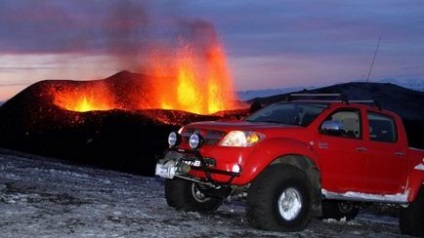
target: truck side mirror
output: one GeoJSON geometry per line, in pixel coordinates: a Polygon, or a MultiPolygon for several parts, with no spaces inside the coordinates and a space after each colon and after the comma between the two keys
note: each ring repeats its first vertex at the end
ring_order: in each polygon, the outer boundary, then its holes
{"type": "Polygon", "coordinates": [[[324,134],[331,135],[342,135],[342,134],[344,131],[343,125],[340,121],[328,120],[326,122],[325,120],[321,126],[320,131],[320,132],[324,134]]]}

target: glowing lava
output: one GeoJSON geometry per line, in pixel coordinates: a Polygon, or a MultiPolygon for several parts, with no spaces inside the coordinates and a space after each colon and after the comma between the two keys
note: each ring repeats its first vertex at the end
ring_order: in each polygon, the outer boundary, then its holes
{"type": "Polygon", "coordinates": [[[225,54],[213,30],[206,28],[211,34],[201,37],[201,41],[180,39],[178,43],[172,47],[161,46],[149,52],[148,64],[144,66],[146,70],[145,74],[150,76],[137,80],[133,80],[131,84],[127,84],[128,80],[121,78],[115,83],[119,84],[123,82],[118,91],[111,90],[98,84],[87,85],[83,88],[76,89],[68,88],[56,91],[53,96],[55,104],[68,110],[84,112],[84,111],[120,109],[127,110],[160,109],[180,110],[200,114],[210,114],[220,111],[235,109],[236,105],[236,98],[233,88],[231,75],[228,69],[225,54]]]}
{"type": "MultiPolygon", "coordinates": [[[[161,65],[152,65],[152,72],[157,72],[159,77],[163,72],[158,69],[168,68],[170,72],[174,75],[174,80],[163,80],[155,83],[151,91],[152,98],[155,98],[150,104],[155,108],[181,110],[201,114],[210,114],[216,112],[235,108],[235,97],[230,74],[227,68],[225,56],[222,49],[218,44],[212,45],[200,54],[190,45],[185,44],[180,47],[176,54],[174,65],[168,67],[161,65]]],[[[156,64],[162,64],[157,61],[156,64]]]]}
{"type": "Polygon", "coordinates": [[[100,111],[105,110],[109,110],[117,108],[114,102],[114,97],[110,94],[108,90],[105,86],[95,85],[94,88],[91,84],[91,86],[79,87],[72,87],[66,88],[62,90],[54,90],[54,94],[53,103],[67,110],[73,111],[84,112],[98,110],[100,111]]]}

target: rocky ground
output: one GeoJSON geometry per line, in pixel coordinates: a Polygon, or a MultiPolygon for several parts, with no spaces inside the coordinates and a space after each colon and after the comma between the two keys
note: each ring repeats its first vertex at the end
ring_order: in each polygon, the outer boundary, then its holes
{"type": "Polygon", "coordinates": [[[155,177],[146,177],[124,173],[80,166],[52,159],[0,150],[0,237],[149,237],[385,237],[400,237],[398,222],[394,213],[382,214],[380,209],[364,209],[355,220],[348,222],[340,222],[314,219],[305,231],[293,233],[266,232],[252,229],[246,221],[244,211],[244,202],[237,199],[228,199],[216,213],[206,215],[193,212],[180,212],[168,207],[165,200],[163,180],[155,177]]]}

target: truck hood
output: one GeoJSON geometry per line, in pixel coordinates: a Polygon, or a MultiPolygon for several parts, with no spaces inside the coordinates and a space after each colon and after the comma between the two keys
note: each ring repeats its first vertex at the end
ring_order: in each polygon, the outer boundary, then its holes
{"type": "Polygon", "coordinates": [[[235,121],[205,121],[203,122],[197,122],[184,126],[187,128],[193,128],[213,130],[227,131],[236,130],[250,130],[275,129],[292,128],[290,129],[299,128],[304,128],[301,126],[287,125],[278,123],[260,122],[235,121]]]}
{"type": "Polygon", "coordinates": [[[203,137],[205,145],[215,145],[224,138],[224,136],[231,131],[252,131],[259,132],[266,136],[268,139],[276,137],[280,138],[282,137],[293,138],[297,138],[301,135],[305,135],[308,130],[304,127],[300,126],[288,125],[278,123],[258,122],[236,121],[205,121],[188,124],[184,127],[181,133],[183,144],[187,144],[191,135],[194,133],[198,133],[203,137]]]}

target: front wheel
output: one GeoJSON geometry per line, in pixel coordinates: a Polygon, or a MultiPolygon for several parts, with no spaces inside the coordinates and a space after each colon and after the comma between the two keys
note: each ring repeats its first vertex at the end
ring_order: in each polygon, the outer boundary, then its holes
{"type": "Polygon", "coordinates": [[[423,227],[424,221],[424,186],[423,186],[416,199],[414,202],[410,203],[408,207],[402,208],[400,214],[399,219],[400,229],[402,234],[406,234],[408,235],[424,237],[424,225],[423,227]]]}
{"type": "Polygon", "coordinates": [[[187,211],[210,212],[214,211],[219,208],[223,201],[223,197],[213,196],[213,193],[218,192],[222,192],[217,189],[206,187],[196,183],[181,179],[175,178],[173,179],[167,179],[165,183],[165,194],[166,200],[169,206],[179,209],[187,211]]]}
{"type": "Polygon", "coordinates": [[[249,189],[247,199],[247,219],[251,226],[259,229],[277,231],[296,231],[303,230],[310,221],[312,212],[312,187],[306,174],[297,168],[287,165],[276,164],[266,168],[252,183],[249,189]]]}

